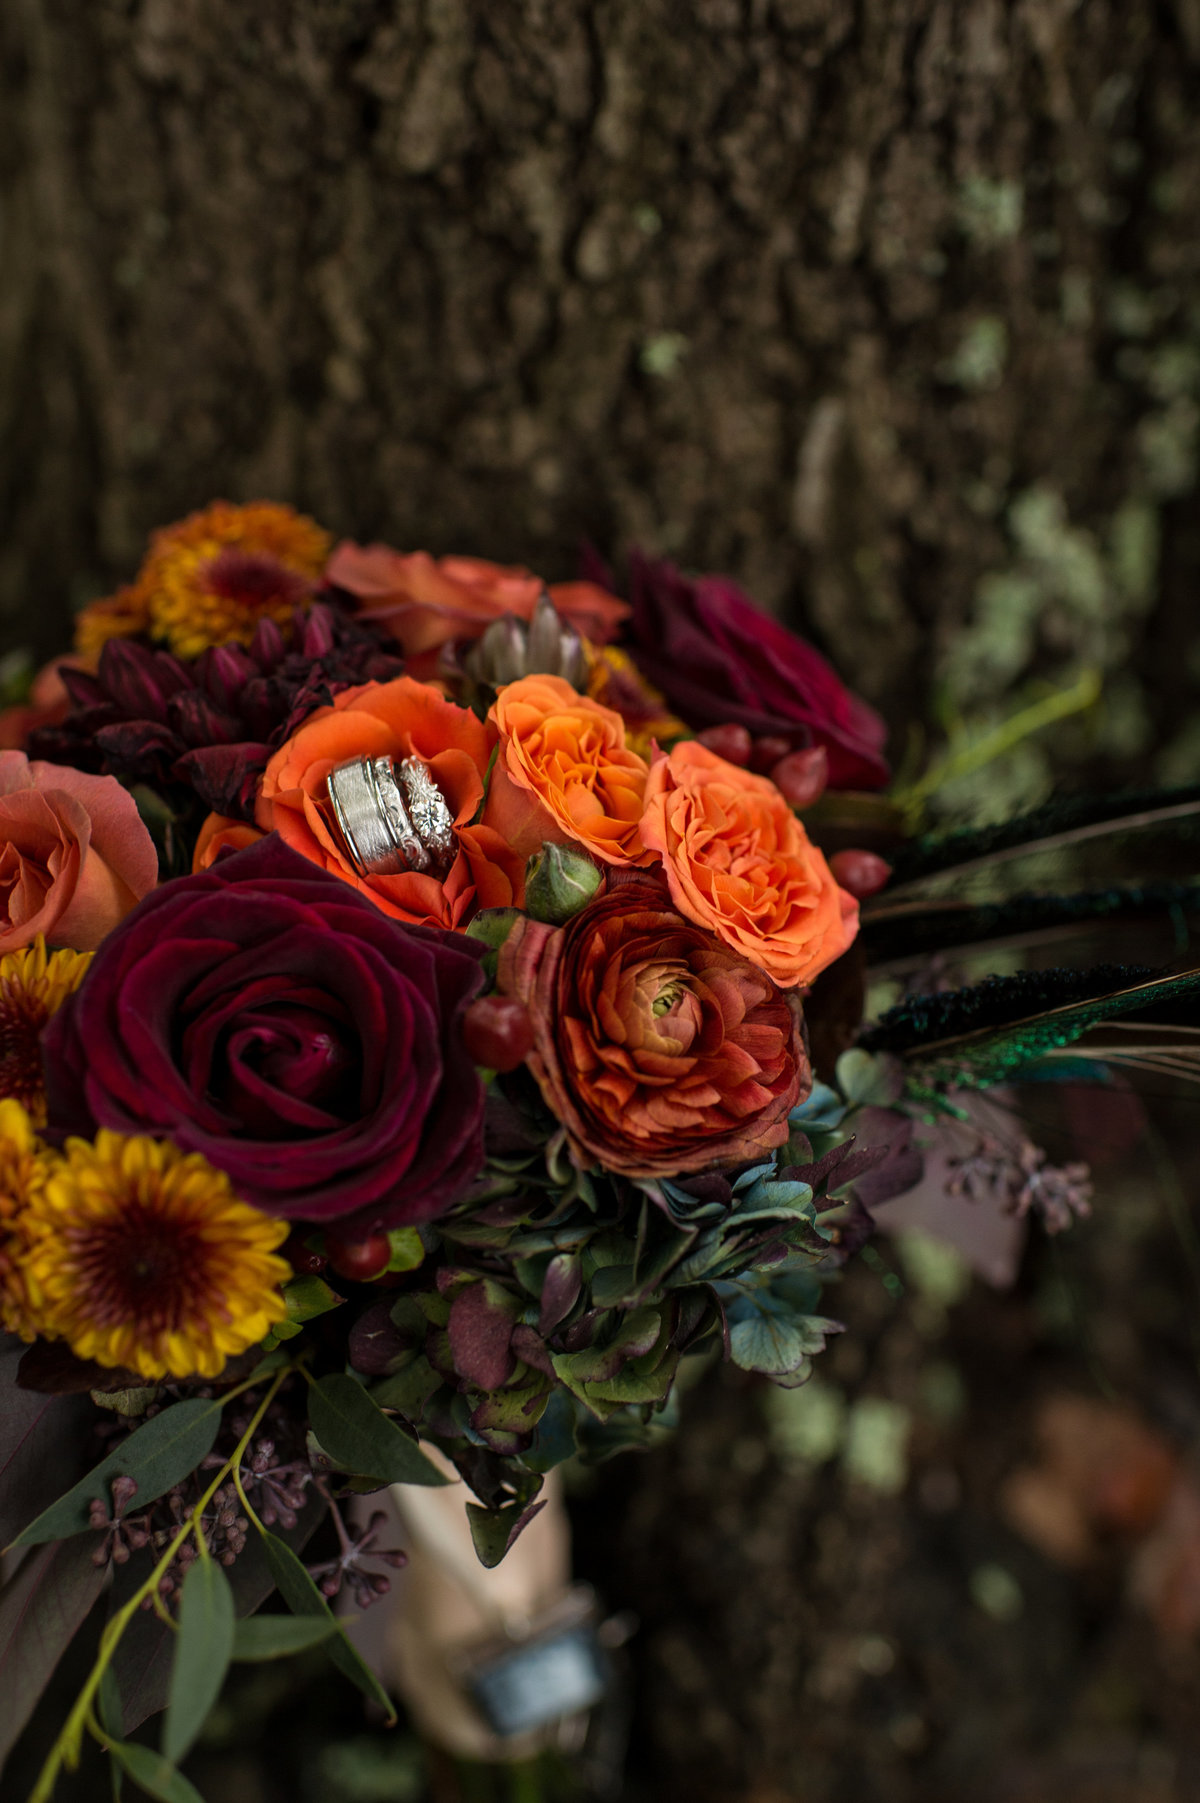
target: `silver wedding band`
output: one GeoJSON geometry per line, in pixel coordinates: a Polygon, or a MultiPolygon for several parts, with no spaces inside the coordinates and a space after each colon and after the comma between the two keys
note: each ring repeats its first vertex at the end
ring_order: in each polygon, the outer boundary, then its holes
{"type": "Polygon", "coordinates": [[[394,762],[389,756],[356,759],[332,769],[326,783],[335,822],[350,860],[362,875],[391,875],[408,871],[445,874],[457,852],[451,813],[427,765],[415,757],[394,762]]]}

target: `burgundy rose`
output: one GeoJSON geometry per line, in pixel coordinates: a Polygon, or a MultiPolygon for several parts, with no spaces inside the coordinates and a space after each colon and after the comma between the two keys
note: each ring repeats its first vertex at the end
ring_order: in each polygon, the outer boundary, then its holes
{"type": "Polygon", "coordinates": [[[436,1217],[463,1192],[483,1165],[483,1087],[462,1039],[462,1013],[482,986],[481,945],[455,933],[400,924],[271,836],[203,873],[164,884],[106,939],[83,984],[45,1034],[51,1130],[90,1133],[97,1127],[167,1137],[228,1173],[240,1197],[268,1212],[311,1221],[335,1221],[357,1234],[436,1217]]]}
{"type": "Polygon", "coordinates": [[[828,750],[830,787],[876,789],[889,782],[890,771],[881,754],[887,729],[876,713],[843,685],[824,658],[752,602],[734,583],[718,575],[688,579],[668,562],[648,559],[634,552],[630,562],[631,650],[641,670],[693,730],[731,723],[745,727],[753,737],[786,740],[789,751],[820,745],[828,750]]]}
{"type": "Polygon", "coordinates": [[[572,1156],[582,1169],[596,1162],[629,1176],[676,1176],[757,1158],[788,1140],[788,1112],[809,1093],[812,1078],[802,1039],[799,1003],[757,966],[675,911],[665,888],[652,878],[621,879],[558,930],[522,916],[507,936],[499,956],[498,987],[528,1007],[535,1041],[527,1061],[548,1106],[564,1126],[572,1156]]]}

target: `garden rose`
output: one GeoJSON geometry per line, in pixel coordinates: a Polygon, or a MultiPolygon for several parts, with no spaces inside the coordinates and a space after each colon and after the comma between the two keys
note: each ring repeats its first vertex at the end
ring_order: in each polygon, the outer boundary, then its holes
{"type": "Polygon", "coordinates": [[[710,575],[690,580],[667,562],[633,555],[630,568],[630,592],[633,612],[629,633],[638,665],[694,730],[729,723],[742,725],[755,737],[786,738],[790,750],[823,744],[829,755],[829,784],[835,788],[877,789],[889,782],[890,772],[881,754],[887,731],[882,721],[866,703],[850,692],[816,650],[783,627],[727,579],[710,575]]]}
{"type": "MultiPolygon", "coordinates": [[[[337,545],[326,568],[326,581],[356,597],[360,615],[384,627],[410,660],[430,659],[443,644],[477,639],[491,623],[509,613],[528,622],[540,595],[548,589],[541,579],[523,568],[502,566],[482,559],[454,556],[436,559],[425,552],[402,554],[380,544],[361,546],[349,541],[337,545]]],[[[560,614],[585,637],[595,643],[608,643],[629,613],[628,605],[590,581],[549,585],[548,593],[560,614]]]]}
{"type": "Polygon", "coordinates": [[[592,855],[610,864],[644,864],[651,860],[638,832],[648,770],[645,760],[627,747],[625,723],[618,713],[578,694],[563,678],[534,675],[504,686],[488,717],[500,736],[500,750],[490,781],[484,818],[512,846],[530,855],[546,841],[572,840],[584,846],[592,855]]]}
{"type": "Polygon", "coordinates": [[[400,920],[449,927],[464,925],[476,908],[522,904],[524,860],[487,821],[472,825],[484,793],[484,779],[496,736],[472,712],[449,701],[438,687],[403,677],[341,692],[330,707],[318,709],[268,761],[256,809],[257,824],[265,831],[276,830],[292,848],[365,894],[378,908],[400,920]],[[330,770],[351,759],[386,755],[396,758],[414,755],[426,761],[455,821],[458,852],[445,878],[415,872],[361,877],[345,851],[329,810],[326,784],[330,770]]]}
{"type": "Polygon", "coordinates": [[[51,1130],[91,1135],[97,1127],[168,1139],[228,1174],[237,1196],[267,1212],[362,1231],[425,1220],[444,1210],[474,1178],[482,1163],[483,1088],[462,1040],[462,1013],[482,986],[481,947],[463,936],[400,924],[272,837],[222,860],[206,873],[166,883],[108,938],[81,985],[44,1033],[51,1130]]]}
{"type": "Polygon", "coordinates": [[[41,932],[50,946],[91,951],[156,883],[159,867],[154,845],[131,796],[112,778],[88,774],[69,767],[28,760],[21,751],[0,751],[0,955],[27,945],[41,932]]]}
{"type": "Polygon", "coordinates": [[[661,882],[638,876],[624,879],[558,929],[522,917],[504,942],[499,959],[498,986],[528,1006],[536,1040],[527,1061],[551,1110],[564,1125],[574,1160],[583,1168],[595,1163],[630,1176],[670,1176],[754,1158],[788,1139],[788,1113],[811,1089],[811,1071],[801,1038],[799,1005],[746,957],[713,940],[674,909],[661,882]]]}
{"type": "Polygon", "coordinates": [[[661,855],[673,900],[683,914],[709,930],[785,986],[810,982],[854,941],[858,926],[858,902],[838,887],[823,856],[772,782],[725,761],[697,741],[685,741],[657,759],[651,768],[641,829],[645,844],[661,855]]]}

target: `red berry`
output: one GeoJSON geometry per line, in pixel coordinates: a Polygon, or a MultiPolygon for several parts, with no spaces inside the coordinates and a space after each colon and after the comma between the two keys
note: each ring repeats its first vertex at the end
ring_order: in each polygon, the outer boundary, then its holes
{"type": "Polygon", "coordinates": [[[469,1055],[476,1064],[500,1072],[513,1071],[525,1060],[534,1043],[533,1027],[527,1008],[516,998],[494,994],[479,998],[468,1007],[464,1019],[464,1042],[469,1055]]]}
{"type": "Polygon", "coordinates": [[[752,743],[750,732],[743,726],[731,723],[706,728],[697,735],[700,743],[726,761],[739,767],[746,767],[750,762],[752,743]]]}
{"type": "Polygon", "coordinates": [[[286,1259],[295,1275],[316,1275],[325,1270],[328,1260],[324,1255],[308,1246],[300,1235],[293,1233],[284,1244],[281,1255],[286,1259]]]}
{"type": "Polygon", "coordinates": [[[367,1282],[380,1275],[387,1267],[391,1256],[391,1246],[385,1233],[375,1233],[358,1240],[338,1240],[328,1236],[327,1241],[330,1266],[342,1277],[350,1281],[367,1282]]]}
{"type": "Polygon", "coordinates": [[[849,849],[834,854],[829,861],[831,871],[840,886],[858,899],[865,899],[883,889],[891,875],[891,867],[878,855],[864,849],[849,849]]]}
{"type": "Polygon", "coordinates": [[[802,809],[813,804],[825,790],[828,777],[828,755],[825,747],[819,745],[809,749],[792,752],[774,765],[770,772],[770,778],[794,809],[802,809]]]}
{"type": "Polygon", "coordinates": [[[781,735],[767,735],[754,740],[750,760],[750,767],[757,773],[766,774],[792,751],[792,740],[781,735]]]}

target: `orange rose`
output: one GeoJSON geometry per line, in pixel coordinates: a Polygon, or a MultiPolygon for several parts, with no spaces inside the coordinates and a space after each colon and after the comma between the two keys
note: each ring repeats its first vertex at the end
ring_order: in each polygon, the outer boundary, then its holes
{"type": "Polygon", "coordinates": [[[257,842],[265,836],[260,829],[243,820],[210,812],[202,825],[193,854],[192,871],[197,874],[209,868],[225,850],[235,851],[257,842]]]}
{"type": "Polygon", "coordinates": [[[697,741],[685,741],[655,761],[650,772],[641,829],[644,842],[662,857],[673,900],[680,911],[752,961],[784,986],[809,983],[851,944],[858,930],[858,903],[838,887],[821,852],[812,845],[804,829],[772,781],[724,761],[697,741]]]}
{"type": "Polygon", "coordinates": [[[159,859],[131,795],[114,779],[40,761],[30,762],[20,750],[0,751],[0,955],[30,945],[40,932],[49,946],[90,952],[157,883],[159,859]]]}
{"type": "Polygon", "coordinates": [[[563,678],[535,674],[503,687],[488,717],[500,735],[500,751],[491,777],[484,819],[515,849],[529,856],[546,841],[572,840],[606,863],[621,865],[646,864],[652,860],[639,834],[648,769],[646,761],[626,746],[625,724],[618,713],[578,694],[563,678]]]}
{"type": "MultiPolygon", "coordinates": [[[[547,587],[539,577],[520,567],[505,567],[484,560],[455,556],[436,559],[425,552],[401,554],[384,545],[361,546],[349,541],[337,545],[326,569],[326,580],[357,598],[360,616],[379,622],[400,646],[406,658],[432,667],[433,656],[444,643],[478,638],[492,622],[508,614],[529,622],[538,599],[547,587]]],[[[548,592],[560,614],[584,636],[599,644],[610,640],[630,611],[625,603],[593,583],[577,582],[549,586],[548,592]]]]}
{"type": "Polygon", "coordinates": [[[264,774],[256,810],[257,824],[266,831],[275,830],[297,851],[362,891],[388,915],[408,922],[460,928],[477,907],[519,906],[523,900],[523,860],[487,825],[471,825],[481,801],[494,735],[475,715],[447,700],[439,688],[406,677],[345,690],[327,707],[317,710],[272,757],[264,774]],[[414,872],[360,877],[344,850],[329,809],[326,781],[331,769],[352,759],[381,756],[416,756],[426,763],[454,818],[458,852],[445,878],[414,872]]]}

